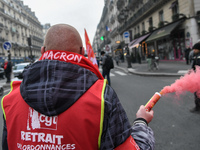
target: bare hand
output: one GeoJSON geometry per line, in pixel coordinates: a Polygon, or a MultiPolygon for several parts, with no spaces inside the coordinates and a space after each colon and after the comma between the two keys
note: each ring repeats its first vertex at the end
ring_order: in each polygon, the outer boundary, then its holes
{"type": "Polygon", "coordinates": [[[144,104],[143,106],[142,104],[136,114],[136,118],[142,118],[146,120],[148,124],[150,122],[151,122],[152,118],[153,120],[153,115],[154,113],[152,109],[150,112],[146,111],[144,104]]]}

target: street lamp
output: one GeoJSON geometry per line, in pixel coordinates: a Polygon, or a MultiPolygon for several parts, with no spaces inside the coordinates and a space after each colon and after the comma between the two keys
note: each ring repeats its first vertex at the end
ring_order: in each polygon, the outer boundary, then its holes
{"type": "Polygon", "coordinates": [[[28,44],[30,51],[31,62],[33,62],[32,47],[32,41],[31,37],[29,37],[27,38],[28,44]]]}
{"type": "MultiPolygon", "coordinates": [[[[120,22],[124,22],[125,25],[128,17],[128,15],[129,11],[127,7],[126,7],[123,9],[122,10],[119,15],[118,20],[120,22]]],[[[124,46],[127,46],[125,48],[127,52],[126,57],[128,66],[126,67],[130,68],[132,67],[131,64],[131,57],[129,52],[128,43],[124,46]]],[[[124,62],[124,54],[122,59],[123,59],[124,62]]],[[[122,48],[122,50],[123,55],[124,53],[122,48]]]]}

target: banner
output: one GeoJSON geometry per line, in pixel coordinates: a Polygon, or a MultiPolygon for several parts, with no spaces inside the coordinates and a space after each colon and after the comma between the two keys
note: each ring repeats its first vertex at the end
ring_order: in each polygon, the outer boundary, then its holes
{"type": "Polygon", "coordinates": [[[88,58],[94,65],[95,66],[98,68],[97,61],[92,48],[88,35],[86,31],[86,29],[84,29],[85,31],[85,38],[86,48],[88,56],[88,58]]]}

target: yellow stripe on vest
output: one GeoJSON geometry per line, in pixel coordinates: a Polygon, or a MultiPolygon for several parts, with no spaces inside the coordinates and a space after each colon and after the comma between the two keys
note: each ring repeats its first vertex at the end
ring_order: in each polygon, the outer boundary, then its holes
{"type": "Polygon", "coordinates": [[[10,92],[2,98],[1,103],[1,105],[3,113],[5,119],[6,121],[6,117],[4,109],[3,104],[4,97],[8,95],[12,92],[13,88],[13,82],[14,82],[13,80],[10,84],[11,88],[10,92]]]}
{"type": "Polygon", "coordinates": [[[105,89],[107,80],[105,78],[104,82],[101,95],[101,111],[100,126],[100,131],[98,141],[98,146],[100,150],[101,142],[101,138],[103,130],[103,126],[104,114],[104,102],[105,104],[104,95],[105,89]]]}

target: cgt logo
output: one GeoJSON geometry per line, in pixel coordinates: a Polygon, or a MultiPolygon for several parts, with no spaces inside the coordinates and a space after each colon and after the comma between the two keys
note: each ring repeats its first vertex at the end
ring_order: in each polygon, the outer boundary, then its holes
{"type": "Polygon", "coordinates": [[[51,117],[47,116],[44,115],[39,113],[33,109],[34,108],[29,107],[29,111],[27,123],[27,130],[36,129],[42,129],[57,130],[57,125],[58,117],[56,116],[51,117]]]}

